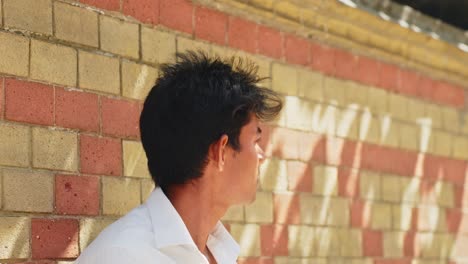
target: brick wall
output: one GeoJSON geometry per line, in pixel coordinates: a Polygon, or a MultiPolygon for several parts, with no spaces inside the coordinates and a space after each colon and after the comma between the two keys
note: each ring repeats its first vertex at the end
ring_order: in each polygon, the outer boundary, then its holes
{"type": "Polygon", "coordinates": [[[223,220],[242,247],[240,263],[367,263],[371,264],[406,263],[468,263],[468,160],[467,67],[468,54],[455,51],[450,45],[430,40],[418,33],[398,31],[397,26],[332,1],[316,1],[342,12],[342,19],[367,17],[359,31],[339,31],[352,24],[325,21],[325,28],[315,27],[310,39],[304,32],[308,20],[299,17],[303,24],[297,24],[298,12],[290,1],[279,2],[256,0],[247,5],[242,1],[227,1],[138,0],[0,0],[0,263],[71,263],[104,227],[145,200],[153,186],[146,165],[146,158],[139,142],[138,121],[143,99],[157,77],[160,63],[174,60],[174,52],[197,48],[224,56],[235,54],[249,58],[259,65],[261,75],[271,77],[261,85],[270,87],[284,95],[285,109],[277,121],[266,126],[263,144],[269,156],[261,171],[261,189],[254,204],[230,209],[223,220]],[[392,38],[370,37],[363,32],[374,25],[385,26],[394,33],[406,34],[403,42],[426,38],[428,46],[409,45],[409,52],[395,52],[392,38]],[[358,39],[374,48],[349,49],[358,39]]]}

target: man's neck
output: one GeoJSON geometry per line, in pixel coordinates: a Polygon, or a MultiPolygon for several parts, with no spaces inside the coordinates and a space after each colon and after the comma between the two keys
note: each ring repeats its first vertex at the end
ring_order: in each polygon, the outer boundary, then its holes
{"type": "Polygon", "coordinates": [[[222,216],[223,216],[228,208],[228,206],[223,206],[218,203],[219,199],[214,198],[214,192],[197,184],[188,184],[171,188],[168,198],[184,222],[195,244],[201,252],[206,252],[207,248],[206,244],[209,236],[222,216]]]}

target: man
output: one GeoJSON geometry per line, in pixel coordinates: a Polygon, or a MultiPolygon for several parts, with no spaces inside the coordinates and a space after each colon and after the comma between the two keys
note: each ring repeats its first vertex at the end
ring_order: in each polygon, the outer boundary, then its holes
{"type": "Polygon", "coordinates": [[[211,58],[203,53],[189,52],[178,56],[178,63],[162,65],[159,79],[146,98],[140,120],[141,140],[148,159],[149,170],[157,186],[145,203],[114,223],[103,231],[83,253],[75,263],[81,264],[158,263],[213,263],[230,264],[235,263],[239,253],[239,247],[219,220],[232,205],[249,203],[255,199],[259,166],[264,159],[264,152],[258,145],[261,135],[260,122],[276,117],[283,105],[277,94],[268,89],[257,86],[256,67],[234,58],[227,62],[217,58],[211,58]]]}

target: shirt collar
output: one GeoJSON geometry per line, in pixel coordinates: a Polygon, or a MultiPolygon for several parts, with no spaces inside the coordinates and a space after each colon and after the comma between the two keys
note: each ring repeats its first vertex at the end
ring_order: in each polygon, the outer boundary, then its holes
{"type": "MultiPolygon", "coordinates": [[[[150,212],[151,220],[155,236],[156,245],[158,248],[162,248],[170,246],[187,245],[196,246],[191,236],[182,219],[160,187],[156,187],[147,200],[145,204],[150,212]]],[[[217,259],[237,259],[240,252],[240,248],[236,241],[232,237],[220,221],[219,221],[210,235],[208,239],[207,244],[210,250],[217,259]]]]}

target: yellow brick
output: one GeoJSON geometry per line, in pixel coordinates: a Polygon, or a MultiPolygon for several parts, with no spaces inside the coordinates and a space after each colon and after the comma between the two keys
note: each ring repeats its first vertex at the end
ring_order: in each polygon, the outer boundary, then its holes
{"type": "Polygon", "coordinates": [[[303,257],[308,257],[316,255],[316,248],[315,250],[316,245],[314,243],[316,239],[316,233],[314,228],[309,226],[304,226],[288,225],[288,251],[290,256],[303,257]]]}
{"type": "Polygon", "coordinates": [[[422,205],[418,207],[418,229],[421,231],[446,231],[447,228],[446,223],[446,218],[445,209],[438,207],[434,205],[422,205]]]}
{"type": "Polygon", "coordinates": [[[392,223],[392,208],[390,204],[382,203],[374,203],[373,205],[372,203],[371,214],[371,218],[370,225],[371,223],[371,228],[376,229],[391,229],[392,223]]]}
{"type": "Polygon", "coordinates": [[[330,199],[332,198],[326,197],[321,197],[310,194],[305,193],[301,193],[299,197],[300,197],[300,211],[301,223],[305,224],[320,225],[327,225],[327,220],[329,216],[330,210],[330,199]]]}
{"type": "Polygon", "coordinates": [[[3,13],[4,11],[4,23],[6,27],[24,29],[29,31],[51,35],[52,33],[52,0],[36,0],[32,1],[28,0],[4,0],[3,13]]]}
{"type": "Polygon", "coordinates": [[[41,212],[53,212],[54,188],[54,177],[47,173],[31,172],[19,170],[3,170],[4,205],[3,209],[7,211],[41,212]]]}
{"type": "Polygon", "coordinates": [[[79,87],[99,91],[107,93],[118,94],[120,93],[119,63],[118,59],[105,56],[82,51],[79,51],[79,87]]]}
{"type": "Polygon", "coordinates": [[[0,61],[0,72],[20,76],[28,76],[29,54],[29,39],[12,34],[0,32],[0,54],[2,54],[2,58],[0,61]]]}
{"type": "Polygon", "coordinates": [[[244,215],[244,207],[240,205],[235,205],[230,207],[222,218],[223,221],[230,221],[239,222],[243,222],[245,218],[244,215]]]}
{"type": "Polygon", "coordinates": [[[416,178],[411,178],[403,177],[400,179],[401,189],[402,201],[412,203],[410,204],[415,204],[419,202],[419,198],[420,194],[419,190],[420,190],[421,181],[420,180],[416,178]]]}
{"type": "Polygon", "coordinates": [[[401,120],[406,120],[408,113],[407,106],[407,102],[408,102],[407,98],[401,95],[393,93],[389,94],[389,111],[391,114],[393,118],[401,120]]]}
{"type": "Polygon", "coordinates": [[[466,113],[463,118],[463,124],[464,124],[462,128],[461,129],[462,133],[465,133],[463,134],[468,135],[468,113],[466,113]]]}
{"type": "Polygon", "coordinates": [[[445,107],[441,107],[442,113],[442,120],[443,128],[446,130],[453,132],[458,132],[460,129],[460,116],[458,112],[453,108],[445,107]]]}
{"type": "Polygon", "coordinates": [[[409,125],[404,123],[400,123],[399,125],[400,139],[399,137],[400,146],[405,149],[416,151],[419,151],[420,140],[421,140],[418,127],[415,125],[409,125]]]}
{"type": "Polygon", "coordinates": [[[179,53],[183,53],[187,51],[202,51],[208,54],[210,54],[211,50],[211,47],[208,43],[183,37],[177,37],[177,52],[179,53]]]}
{"type": "Polygon", "coordinates": [[[350,211],[349,207],[349,203],[347,199],[339,197],[335,198],[330,199],[330,209],[329,214],[327,218],[327,225],[344,227],[349,226],[350,221],[350,217],[349,213],[350,211]]]}
{"type": "Polygon", "coordinates": [[[388,105],[389,97],[388,92],[382,89],[371,87],[373,88],[369,88],[368,93],[368,105],[370,109],[373,114],[384,114],[388,112],[388,105]]]}
{"type": "Polygon", "coordinates": [[[152,63],[163,63],[172,62],[175,60],[176,46],[176,40],[175,35],[170,33],[157,30],[150,28],[142,27],[141,32],[142,58],[145,61],[152,63]]]}
{"type": "Polygon", "coordinates": [[[336,134],[339,137],[349,138],[356,141],[359,139],[359,121],[358,117],[359,117],[356,107],[349,104],[346,109],[338,110],[339,118],[337,119],[336,134]]]}
{"type": "Polygon", "coordinates": [[[261,256],[260,241],[260,226],[253,224],[231,224],[230,231],[234,239],[237,241],[241,248],[240,253],[240,257],[253,256],[261,256]]]}
{"type": "Polygon", "coordinates": [[[255,201],[249,205],[245,206],[245,218],[246,222],[253,223],[273,223],[273,209],[272,192],[257,192],[255,201]]]}
{"type": "Polygon", "coordinates": [[[339,109],[334,105],[320,104],[316,104],[313,108],[312,116],[307,118],[312,120],[312,131],[317,133],[331,135],[336,135],[337,129],[337,125],[338,121],[337,120],[340,115],[339,109]]]}
{"type": "Polygon", "coordinates": [[[58,2],[55,2],[54,8],[55,30],[56,37],[60,39],[94,47],[98,47],[99,43],[98,30],[98,17],[97,13],[86,9],[58,2]]]}
{"type": "Polygon", "coordinates": [[[273,159],[268,159],[264,162],[260,168],[260,183],[262,190],[273,191],[287,190],[288,186],[287,170],[286,161],[272,158],[273,159]]]}
{"type": "Polygon", "coordinates": [[[275,0],[252,0],[248,3],[254,6],[257,6],[267,10],[271,10],[273,7],[273,2],[275,2],[275,0]]]}
{"type": "Polygon", "coordinates": [[[361,171],[359,179],[360,188],[359,189],[360,193],[360,197],[371,200],[380,200],[381,196],[381,178],[379,174],[375,172],[367,171],[361,171]]]}
{"type": "Polygon", "coordinates": [[[272,66],[272,89],[282,94],[287,95],[297,95],[298,91],[298,81],[296,68],[284,64],[274,63],[272,66]]]}
{"type": "Polygon", "coordinates": [[[341,256],[346,257],[358,257],[362,256],[362,235],[360,230],[356,229],[340,229],[339,231],[339,235],[341,243],[341,256]]]}
{"type": "Polygon", "coordinates": [[[148,163],[147,159],[146,154],[141,143],[142,142],[130,141],[125,140],[122,142],[123,148],[123,155],[124,175],[126,176],[146,178],[151,178],[148,168],[148,163]]]}
{"type": "Polygon", "coordinates": [[[408,99],[408,114],[406,120],[407,121],[413,122],[417,121],[417,120],[425,117],[425,105],[422,101],[415,99],[408,99]]]}
{"type": "Polygon", "coordinates": [[[468,137],[456,136],[454,137],[453,138],[453,156],[454,158],[467,160],[468,158],[468,137]]]}
{"type": "Polygon", "coordinates": [[[392,213],[391,211],[392,217],[391,215],[392,226],[394,230],[404,230],[406,231],[411,229],[412,227],[412,220],[413,222],[412,216],[413,218],[416,216],[412,215],[413,209],[414,208],[410,205],[406,204],[400,204],[396,205],[392,205],[392,213]]]}
{"type": "Polygon", "coordinates": [[[368,105],[368,92],[370,88],[367,86],[356,83],[351,82],[350,84],[345,91],[345,96],[347,105],[348,104],[356,104],[360,107],[362,108],[368,105]]]}
{"type": "Polygon", "coordinates": [[[382,199],[383,201],[392,202],[397,202],[401,201],[401,184],[400,177],[392,175],[390,175],[384,174],[386,175],[382,175],[381,179],[382,183],[381,182],[382,190],[382,199]]]}
{"type": "Polygon", "coordinates": [[[31,40],[31,76],[32,78],[69,86],[76,86],[77,76],[77,51],[71,48],[57,45],[35,40],[31,40]]]}
{"type": "Polygon", "coordinates": [[[78,165],[78,151],[77,134],[68,132],[48,129],[44,128],[34,127],[32,131],[33,143],[33,167],[38,168],[43,168],[70,171],[77,171],[78,165]]]}
{"type": "Polygon", "coordinates": [[[319,165],[319,166],[314,167],[313,176],[313,193],[315,194],[327,196],[333,195],[337,195],[338,186],[338,170],[336,167],[319,165]]]}
{"type": "Polygon", "coordinates": [[[126,213],[132,209],[140,204],[140,186],[139,181],[135,179],[112,177],[102,177],[102,209],[104,215],[122,215],[126,213]]]}
{"type": "Polygon", "coordinates": [[[359,137],[360,141],[363,141],[375,144],[379,144],[381,141],[381,126],[378,118],[371,115],[371,113],[367,110],[366,110],[360,115],[359,126],[359,137]]]}
{"type": "Polygon", "coordinates": [[[437,182],[434,187],[434,190],[436,194],[437,200],[436,199],[437,204],[443,207],[454,207],[455,196],[454,191],[454,187],[453,183],[451,183],[443,181],[437,181],[437,182]]]}
{"type": "Polygon", "coordinates": [[[286,121],[286,126],[289,128],[297,129],[305,131],[312,131],[313,125],[313,118],[312,117],[316,109],[316,105],[312,102],[301,99],[295,96],[286,96],[284,102],[284,108],[283,110],[285,115],[286,121]]]}
{"type": "Polygon", "coordinates": [[[389,115],[387,115],[379,117],[380,129],[380,143],[383,145],[397,148],[399,145],[399,124],[392,119],[391,119],[389,115]]]}
{"type": "Polygon", "coordinates": [[[452,142],[453,138],[452,135],[446,132],[438,130],[432,130],[432,134],[431,137],[433,140],[434,144],[433,153],[437,155],[444,156],[451,156],[452,150],[452,142]]]}
{"type": "Polygon", "coordinates": [[[430,118],[432,125],[432,127],[441,128],[442,126],[442,114],[441,107],[437,105],[433,104],[426,104],[426,114],[428,118],[430,118]]]}
{"type": "MultiPolygon", "coordinates": [[[[450,256],[451,250],[453,246],[454,241],[452,235],[448,234],[428,233],[417,233],[415,239],[417,244],[420,245],[421,257],[426,258],[438,258],[442,259],[450,256]]],[[[442,261],[436,262],[435,261],[432,263],[442,263],[442,261]]]]}
{"type": "Polygon", "coordinates": [[[0,165],[5,165],[25,167],[30,165],[30,153],[31,149],[30,142],[30,132],[28,128],[21,126],[5,124],[0,124],[0,153],[2,153],[0,156],[0,165]]]}
{"type": "Polygon", "coordinates": [[[292,19],[296,21],[300,21],[300,7],[297,5],[288,1],[276,1],[273,8],[274,8],[275,14],[277,14],[288,19],[292,19]]]}
{"type": "Polygon", "coordinates": [[[134,58],[139,58],[139,28],[138,24],[128,23],[121,20],[105,16],[100,16],[100,39],[101,49],[109,52],[118,54],[134,58]]]}
{"type": "Polygon", "coordinates": [[[105,219],[87,218],[83,218],[85,219],[80,219],[80,233],[79,237],[80,241],[80,251],[82,252],[99,234],[102,230],[111,224],[116,220],[114,219],[105,219]]]}
{"type": "Polygon", "coordinates": [[[271,60],[262,58],[257,56],[247,56],[248,60],[257,66],[258,68],[257,76],[261,78],[266,78],[257,84],[262,87],[270,88],[271,86],[271,60]]]}
{"type": "Polygon", "coordinates": [[[316,227],[315,230],[315,238],[316,240],[314,244],[316,245],[316,255],[322,257],[336,256],[340,256],[340,250],[341,250],[339,233],[338,229],[334,228],[324,227],[316,227]]]}
{"type": "Polygon", "coordinates": [[[4,27],[3,26],[3,11],[2,9],[3,5],[2,0],[0,0],[0,26],[4,27]]]}
{"type": "Polygon", "coordinates": [[[152,67],[127,61],[122,61],[122,90],[123,96],[139,100],[144,100],[148,94],[151,88],[155,85],[158,74],[158,70],[152,67]]]}
{"type": "Polygon", "coordinates": [[[141,193],[142,197],[141,198],[141,202],[144,203],[153,191],[155,187],[154,181],[151,179],[143,179],[140,181],[141,187],[141,193]]]}
{"type": "Polygon", "coordinates": [[[30,237],[31,229],[30,231],[31,222],[29,218],[25,217],[0,217],[0,235],[2,244],[0,248],[0,259],[22,259],[29,258],[31,253],[30,248],[30,237]]]}
{"type": "Polygon", "coordinates": [[[316,72],[308,71],[310,70],[298,69],[298,95],[301,97],[312,100],[320,102],[324,102],[323,79],[323,75],[316,72]]]}
{"type": "Polygon", "coordinates": [[[328,103],[331,103],[342,107],[345,106],[346,102],[345,95],[347,89],[351,86],[349,81],[348,81],[337,79],[330,77],[324,77],[323,80],[323,88],[325,99],[328,103]]]}
{"type": "Polygon", "coordinates": [[[384,232],[383,238],[384,252],[384,257],[390,258],[394,258],[403,257],[403,248],[405,236],[405,232],[384,232]]]}

